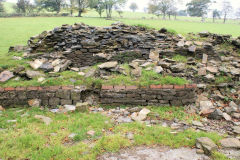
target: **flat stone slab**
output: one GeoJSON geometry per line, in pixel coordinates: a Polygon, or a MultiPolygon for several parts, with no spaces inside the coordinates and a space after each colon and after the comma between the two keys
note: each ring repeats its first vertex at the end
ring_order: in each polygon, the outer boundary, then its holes
{"type": "Polygon", "coordinates": [[[13,73],[9,71],[2,71],[4,72],[0,73],[0,82],[5,82],[14,77],[13,73]]]}
{"type": "Polygon", "coordinates": [[[144,146],[140,146],[142,147],[139,147],[121,150],[119,153],[107,153],[97,159],[100,160],[210,160],[210,158],[206,156],[201,154],[202,155],[197,154],[195,149],[186,148],[174,149],[170,149],[167,147],[157,147],[151,148],[144,146]]]}

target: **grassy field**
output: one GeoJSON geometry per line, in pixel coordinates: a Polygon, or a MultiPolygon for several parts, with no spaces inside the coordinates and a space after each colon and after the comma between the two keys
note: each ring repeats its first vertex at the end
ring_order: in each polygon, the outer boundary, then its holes
{"type": "MultiPolygon", "coordinates": [[[[133,123],[115,125],[108,117],[100,114],[74,112],[76,113],[55,114],[45,110],[41,110],[38,108],[15,108],[2,111],[0,118],[0,149],[0,159],[21,159],[44,160],[56,159],[61,160],[73,159],[94,160],[99,155],[105,152],[116,152],[123,148],[142,145],[164,145],[172,147],[170,148],[187,147],[194,147],[196,138],[203,137],[208,137],[218,144],[218,141],[223,138],[215,133],[197,132],[192,129],[187,130],[173,134],[171,129],[167,127],[161,127],[160,125],[150,126],[143,124],[132,122],[133,123]],[[35,115],[41,115],[46,116],[52,119],[52,122],[48,125],[35,118],[35,115]],[[133,140],[129,140],[125,135],[130,132],[134,135],[133,140]],[[87,134],[87,131],[95,131],[94,137],[87,134]],[[68,137],[73,133],[75,134],[74,138],[68,137]]],[[[156,108],[153,111],[165,116],[162,118],[170,120],[174,118],[185,120],[189,119],[189,115],[183,112],[183,108],[166,107],[156,108]],[[163,114],[167,112],[169,114],[163,114]]],[[[227,160],[221,154],[217,153],[212,156],[217,160],[219,160],[217,157],[227,160]]],[[[196,119],[193,114],[191,118],[196,119]]]]}

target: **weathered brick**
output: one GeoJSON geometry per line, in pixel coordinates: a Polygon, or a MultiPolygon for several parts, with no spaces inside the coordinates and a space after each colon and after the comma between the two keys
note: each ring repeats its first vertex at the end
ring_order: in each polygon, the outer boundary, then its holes
{"type": "Polygon", "coordinates": [[[6,91],[14,91],[16,89],[13,87],[8,87],[3,89],[6,91]]]}
{"type": "Polygon", "coordinates": [[[30,91],[34,91],[38,90],[38,87],[27,87],[27,90],[30,91]]]}
{"type": "Polygon", "coordinates": [[[125,90],[126,88],[126,86],[122,85],[121,85],[114,86],[114,89],[117,90],[125,90]]]}
{"type": "Polygon", "coordinates": [[[113,90],[114,87],[110,85],[104,85],[100,88],[103,90],[113,90]]]}
{"type": "Polygon", "coordinates": [[[150,85],[150,88],[153,89],[162,89],[162,85],[150,85]]]}
{"type": "Polygon", "coordinates": [[[136,86],[126,86],[126,90],[135,90],[139,88],[136,86]]]}
{"type": "Polygon", "coordinates": [[[165,89],[173,89],[173,85],[163,85],[162,88],[165,89]]]}
{"type": "Polygon", "coordinates": [[[74,88],[74,86],[62,86],[62,90],[73,90],[74,88]]]}
{"type": "Polygon", "coordinates": [[[197,88],[197,85],[195,84],[189,84],[185,85],[185,88],[192,89],[193,88],[197,88]]]}
{"type": "Polygon", "coordinates": [[[0,92],[4,92],[4,88],[1,88],[0,86],[0,92]]]}
{"type": "Polygon", "coordinates": [[[71,99],[75,101],[77,101],[81,100],[81,91],[77,90],[73,90],[72,92],[71,90],[71,99]]]}
{"type": "Polygon", "coordinates": [[[184,89],[185,87],[185,85],[174,85],[174,89],[184,89]]]}
{"type": "Polygon", "coordinates": [[[70,99],[70,91],[68,90],[60,90],[56,92],[56,97],[59,98],[66,99],[70,99]]]}
{"type": "Polygon", "coordinates": [[[61,87],[59,86],[50,86],[48,89],[53,91],[61,89],[61,87]]]}
{"type": "Polygon", "coordinates": [[[14,90],[19,91],[25,91],[27,89],[24,87],[16,87],[16,89],[14,90]]]}

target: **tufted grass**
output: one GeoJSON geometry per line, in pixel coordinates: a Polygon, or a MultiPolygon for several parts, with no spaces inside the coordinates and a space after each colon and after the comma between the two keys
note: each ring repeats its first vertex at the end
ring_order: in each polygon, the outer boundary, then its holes
{"type": "MultiPolygon", "coordinates": [[[[0,118],[0,149],[0,159],[23,159],[42,160],[57,159],[61,160],[72,159],[94,160],[97,156],[107,152],[116,152],[123,148],[144,145],[154,145],[152,144],[170,146],[171,148],[186,147],[194,147],[196,138],[201,137],[208,137],[218,144],[218,141],[223,138],[215,133],[197,132],[191,129],[176,133],[172,133],[172,129],[158,125],[148,127],[144,124],[134,123],[114,125],[110,119],[100,114],[84,113],[76,113],[54,114],[46,110],[41,110],[38,108],[14,108],[8,109],[2,112],[0,118]],[[49,117],[54,121],[48,126],[39,120],[34,118],[37,114],[49,117]],[[134,135],[134,139],[132,142],[123,135],[131,131],[134,135]],[[90,130],[95,130],[95,136],[92,137],[86,134],[90,130]],[[74,139],[68,138],[71,133],[76,133],[77,135],[74,139]],[[7,120],[17,120],[17,122],[7,123],[7,120]]],[[[222,157],[224,156],[216,152],[215,157],[222,157]]],[[[174,114],[180,110],[173,110],[174,114]]]]}

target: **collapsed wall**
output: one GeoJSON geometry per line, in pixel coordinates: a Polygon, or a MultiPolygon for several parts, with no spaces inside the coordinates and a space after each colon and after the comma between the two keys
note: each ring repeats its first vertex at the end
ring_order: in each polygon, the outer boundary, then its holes
{"type": "MultiPolygon", "coordinates": [[[[166,29],[156,30],[151,30],[141,27],[127,25],[119,23],[116,23],[111,26],[102,28],[98,27],[94,27],[83,24],[65,25],[58,27],[51,31],[46,31],[39,35],[31,38],[28,42],[31,53],[37,53],[42,52],[43,54],[36,54],[47,59],[54,59],[58,58],[71,60],[73,67],[91,66],[100,62],[104,62],[112,60],[116,60],[123,63],[125,62],[129,62],[135,59],[149,59],[149,54],[153,51],[158,52],[161,57],[174,55],[180,53],[183,55],[190,55],[196,57],[201,58],[204,53],[210,56],[208,58],[215,58],[216,54],[213,46],[224,42],[230,40],[231,36],[224,36],[205,33],[200,34],[203,38],[207,37],[211,39],[210,41],[201,42],[197,41],[187,41],[183,36],[170,34],[166,29]]],[[[237,43],[238,45],[238,41],[233,41],[237,43]]]]}

